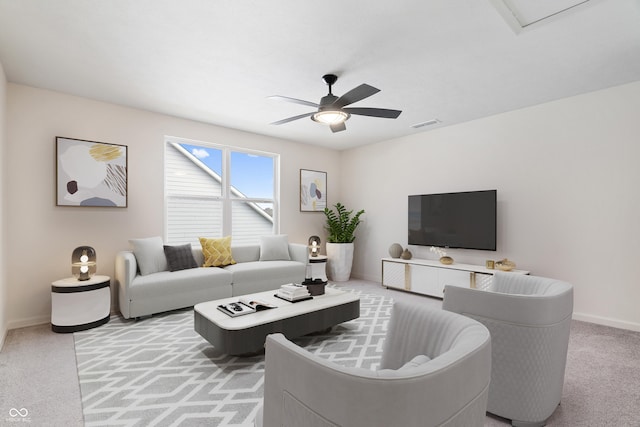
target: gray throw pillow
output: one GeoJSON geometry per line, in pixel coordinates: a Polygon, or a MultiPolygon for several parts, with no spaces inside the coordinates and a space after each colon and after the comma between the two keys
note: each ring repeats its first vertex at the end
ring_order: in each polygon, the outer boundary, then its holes
{"type": "Polygon", "coordinates": [[[167,270],[167,262],[163,248],[163,242],[161,237],[150,237],[152,238],[131,239],[129,241],[136,259],[141,276],[167,270]]]}
{"type": "Polygon", "coordinates": [[[288,244],[288,235],[272,235],[270,236],[262,236],[260,239],[260,261],[286,260],[290,260],[288,244]]]}
{"type": "Polygon", "coordinates": [[[164,244],[164,251],[169,269],[171,272],[198,267],[198,266],[193,256],[191,244],[183,244],[185,245],[168,246],[164,244]]]}

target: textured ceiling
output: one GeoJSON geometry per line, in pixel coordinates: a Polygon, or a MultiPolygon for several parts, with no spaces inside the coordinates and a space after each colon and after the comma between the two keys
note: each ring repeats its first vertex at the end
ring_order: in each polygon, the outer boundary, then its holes
{"type": "Polygon", "coordinates": [[[640,80],[640,0],[590,0],[587,4],[516,32],[492,0],[447,0],[376,2],[362,0],[310,2],[290,0],[270,1],[168,0],[0,0],[0,58],[9,81],[281,138],[338,149],[345,149],[429,130],[582,93],[640,80]],[[340,76],[332,91],[338,96],[364,82],[382,91],[352,106],[400,109],[404,113],[396,120],[351,116],[345,132],[335,133],[307,118],[275,127],[268,123],[311,111],[310,107],[267,99],[271,95],[281,95],[316,102],[328,92],[321,75],[332,72],[340,76]],[[440,124],[414,129],[411,125],[439,118],[440,124]]]}

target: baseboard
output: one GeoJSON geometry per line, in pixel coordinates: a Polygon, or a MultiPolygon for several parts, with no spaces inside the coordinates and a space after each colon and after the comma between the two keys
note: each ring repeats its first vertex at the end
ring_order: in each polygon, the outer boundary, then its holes
{"type": "Polygon", "coordinates": [[[7,329],[4,329],[0,331],[0,352],[2,351],[3,347],[8,331],[7,329]]]}
{"type": "Polygon", "coordinates": [[[572,318],[575,320],[607,326],[622,329],[638,332],[640,332],[640,324],[626,321],[599,316],[591,315],[583,313],[578,313],[574,312],[572,318]]]}
{"type": "Polygon", "coordinates": [[[50,316],[36,316],[27,318],[11,321],[8,323],[7,328],[9,330],[22,328],[27,327],[40,325],[50,323],[51,319],[50,316]]]}

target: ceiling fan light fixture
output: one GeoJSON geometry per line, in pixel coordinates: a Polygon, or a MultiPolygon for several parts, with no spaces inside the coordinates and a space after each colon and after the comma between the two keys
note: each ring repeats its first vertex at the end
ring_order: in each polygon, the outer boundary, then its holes
{"type": "Polygon", "coordinates": [[[342,123],[349,119],[350,114],[340,110],[324,110],[313,114],[311,117],[313,121],[329,125],[332,125],[342,123]]]}
{"type": "Polygon", "coordinates": [[[333,133],[340,132],[346,130],[345,121],[354,115],[393,119],[397,118],[403,111],[378,108],[360,108],[346,107],[369,97],[381,91],[374,87],[364,83],[352,89],[341,96],[337,96],[332,93],[332,86],[337,80],[337,76],[333,74],[323,75],[323,79],[329,87],[329,93],[321,98],[319,104],[294,98],[276,95],[269,98],[292,102],[298,104],[315,107],[316,111],[298,115],[271,123],[273,125],[280,125],[304,118],[308,117],[314,121],[328,126],[333,133]]]}

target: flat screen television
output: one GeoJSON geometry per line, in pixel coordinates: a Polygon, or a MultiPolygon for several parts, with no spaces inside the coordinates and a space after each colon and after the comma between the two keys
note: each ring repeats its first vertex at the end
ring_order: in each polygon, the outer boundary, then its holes
{"type": "Polygon", "coordinates": [[[484,250],[496,251],[496,210],[497,190],[492,190],[418,195],[409,195],[408,200],[408,244],[413,245],[484,250]]]}

